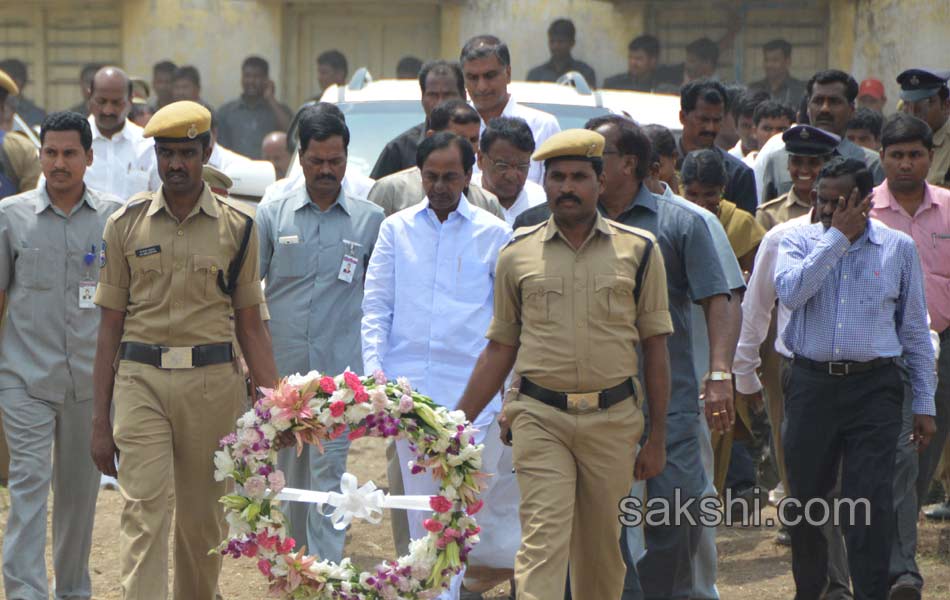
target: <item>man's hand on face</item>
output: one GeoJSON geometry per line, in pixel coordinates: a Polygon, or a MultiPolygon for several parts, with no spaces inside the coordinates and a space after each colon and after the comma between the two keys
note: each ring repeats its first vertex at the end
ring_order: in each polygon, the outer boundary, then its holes
{"type": "Polygon", "coordinates": [[[838,205],[832,217],[831,226],[839,230],[853,243],[863,234],[867,225],[868,214],[871,198],[859,199],[858,189],[854,187],[851,192],[849,198],[839,197],[838,205]]]}

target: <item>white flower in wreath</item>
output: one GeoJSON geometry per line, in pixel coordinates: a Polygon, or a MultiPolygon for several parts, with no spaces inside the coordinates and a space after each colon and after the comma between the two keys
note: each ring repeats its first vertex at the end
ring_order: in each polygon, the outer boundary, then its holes
{"type": "Polygon", "coordinates": [[[229,528],[229,537],[231,538],[242,537],[252,532],[250,525],[241,517],[240,513],[232,512],[228,512],[226,515],[226,521],[229,528]]]}
{"type": "Polygon", "coordinates": [[[286,382],[289,384],[298,387],[302,387],[321,377],[320,373],[314,370],[304,375],[297,373],[288,377],[286,382]]]}
{"type": "Polygon", "coordinates": [[[359,422],[365,419],[370,414],[374,412],[371,404],[367,402],[357,404],[353,404],[352,406],[348,407],[345,413],[346,421],[351,423],[355,422],[359,422]]]}
{"type": "Polygon", "coordinates": [[[219,482],[225,480],[235,469],[235,464],[228,450],[215,451],[214,458],[214,462],[216,470],[214,476],[215,480],[219,482]]]}

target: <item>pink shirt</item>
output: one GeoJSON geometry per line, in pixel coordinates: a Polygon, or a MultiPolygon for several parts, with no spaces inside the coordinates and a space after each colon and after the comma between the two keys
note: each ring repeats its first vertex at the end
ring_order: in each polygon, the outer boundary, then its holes
{"type": "Polygon", "coordinates": [[[950,190],[927,183],[923,201],[912,217],[894,198],[886,181],[874,189],[871,212],[871,216],[881,221],[890,227],[910,235],[914,240],[921,259],[924,276],[926,300],[933,330],[943,332],[950,324],[950,190]]]}

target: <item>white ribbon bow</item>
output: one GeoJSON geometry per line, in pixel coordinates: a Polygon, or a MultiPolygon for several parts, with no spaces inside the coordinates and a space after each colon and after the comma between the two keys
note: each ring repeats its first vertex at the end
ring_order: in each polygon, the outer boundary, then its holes
{"type": "Polygon", "coordinates": [[[327,515],[332,521],[335,529],[342,530],[351,524],[354,518],[360,518],[374,524],[381,523],[382,509],[430,510],[430,496],[391,496],[376,488],[372,480],[359,487],[355,476],[347,472],[341,477],[341,492],[326,492],[286,488],[275,496],[276,500],[314,503],[320,505],[328,504],[336,508],[331,515],[327,515]]]}

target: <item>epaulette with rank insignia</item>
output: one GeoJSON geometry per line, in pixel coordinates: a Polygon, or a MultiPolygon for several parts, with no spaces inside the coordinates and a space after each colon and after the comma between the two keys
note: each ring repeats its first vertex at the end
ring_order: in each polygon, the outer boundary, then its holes
{"type": "Polygon", "coordinates": [[[130,209],[151,201],[155,192],[145,191],[135,194],[117,210],[110,215],[110,219],[114,221],[120,219],[130,209]]]}
{"type": "Polygon", "coordinates": [[[549,221],[545,220],[543,222],[528,226],[520,227],[514,231],[512,237],[505,246],[501,247],[504,249],[516,243],[517,242],[525,239],[542,228],[549,221]]]}
{"type": "Polygon", "coordinates": [[[256,209],[253,207],[243,202],[227,197],[221,196],[212,192],[212,194],[216,200],[237,211],[244,215],[253,219],[256,215],[256,209]]]}
{"type": "Polygon", "coordinates": [[[614,227],[622,231],[636,235],[646,240],[652,244],[656,242],[656,238],[650,231],[640,228],[627,225],[616,221],[608,220],[609,225],[614,227]]]}
{"type": "Polygon", "coordinates": [[[763,203],[758,206],[758,209],[765,209],[773,206],[777,206],[788,199],[788,195],[787,193],[778,197],[763,203]]]}

